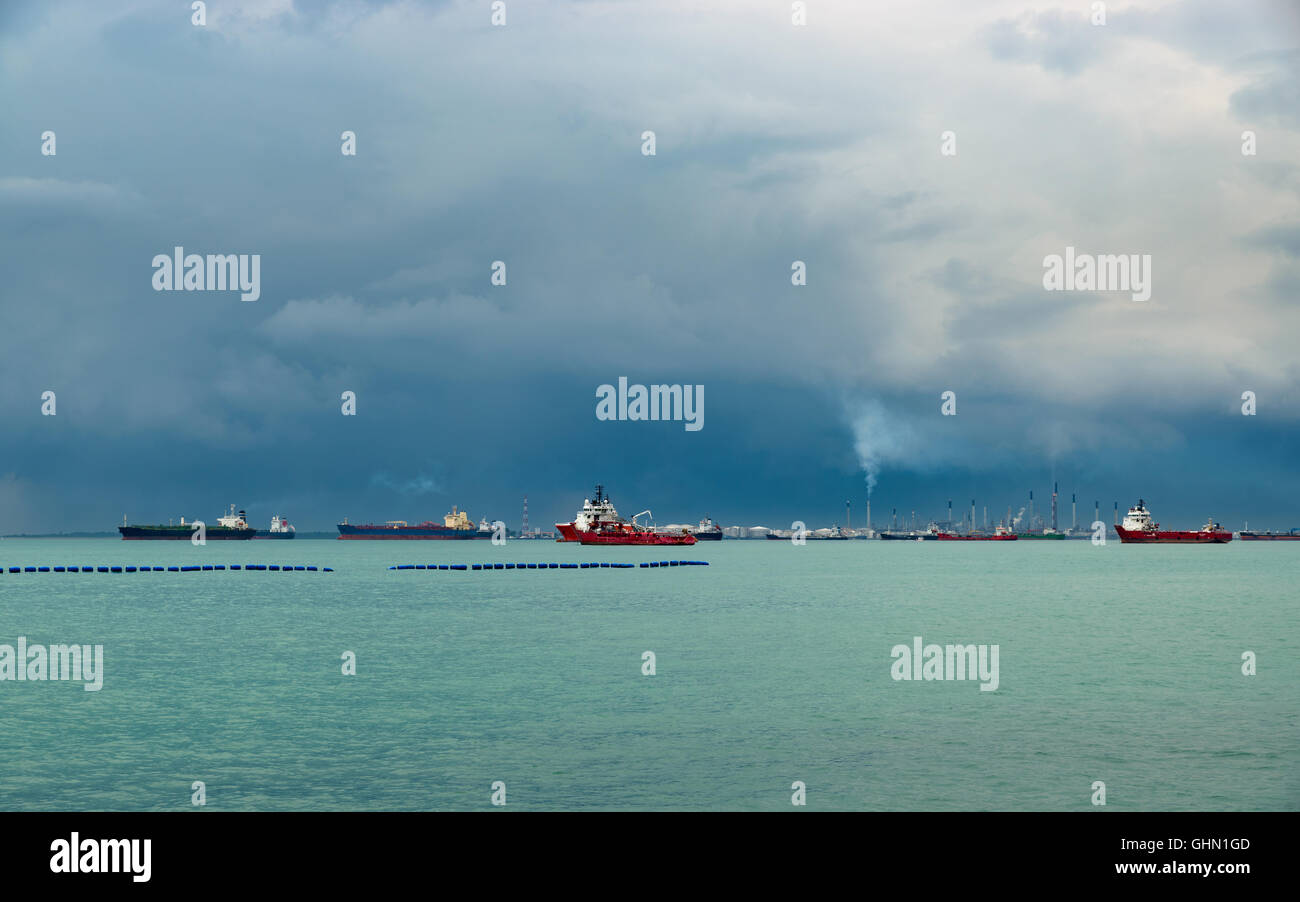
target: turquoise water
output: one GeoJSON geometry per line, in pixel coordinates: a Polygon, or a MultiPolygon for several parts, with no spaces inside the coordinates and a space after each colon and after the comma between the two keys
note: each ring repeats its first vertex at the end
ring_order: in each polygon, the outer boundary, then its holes
{"type": "Polygon", "coordinates": [[[187,810],[193,780],[205,781],[209,810],[487,809],[494,780],[506,782],[508,809],[790,809],[791,783],[805,782],[809,809],[1091,810],[1092,782],[1105,781],[1107,808],[1125,810],[1300,809],[1300,628],[1296,591],[1300,545],[1237,542],[1218,547],[1092,545],[1088,543],[714,542],[680,550],[597,549],[543,542],[214,542],[198,549],[184,542],[0,540],[0,564],[13,565],[288,563],[336,567],[336,571],[0,575],[0,642],[103,644],[105,683],[98,693],[71,682],[0,682],[0,809],[187,810]],[[984,693],[974,681],[894,681],[890,649],[918,635],[928,643],[998,644],[1000,687],[984,693]],[[386,570],[389,563],[650,560],[707,559],[713,566],[656,570],[438,572],[386,570]],[[1258,676],[1242,676],[1240,655],[1249,649],[1258,657],[1258,676]],[[356,653],[357,675],[341,674],[343,651],[356,653]],[[641,674],[646,650],[656,653],[656,675],[641,674]]]}

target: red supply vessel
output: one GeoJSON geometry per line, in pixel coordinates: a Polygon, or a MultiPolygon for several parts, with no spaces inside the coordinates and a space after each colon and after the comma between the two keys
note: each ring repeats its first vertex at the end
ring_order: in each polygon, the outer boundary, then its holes
{"type": "Polygon", "coordinates": [[[1122,543],[1172,543],[1195,544],[1223,544],[1232,540],[1232,531],[1224,529],[1211,518],[1201,529],[1194,531],[1161,531],[1140,498],[1138,504],[1129,510],[1122,524],[1115,527],[1122,543]]]}
{"type": "Polygon", "coordinates": [[[603,491],[603,485],[597,485],[595,499],[585,499],[583,507],[570,523],[555,525],[562,538],[556,541],[578,542],[584,545],[694,545],[697,539],[685,528],[679,532],[660,532],[637,523],[635,518],[651,512],[645,511],[628,520],[621,517],[603,491]]]}

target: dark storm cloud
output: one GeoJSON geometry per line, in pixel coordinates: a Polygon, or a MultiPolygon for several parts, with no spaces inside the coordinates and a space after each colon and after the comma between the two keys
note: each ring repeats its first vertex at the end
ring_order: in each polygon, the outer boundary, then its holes
{"type": "MultiPolygon", "coordinates": [[[[480,3],[209,3],[210,27],[191,27],[185,3],[9,5],[0,39],[0,96],[10,125],[0,135],[0,233],[5,239],[0,531],[109,527],[122,517],[210,516],[233,500],[262,520],[286,511],[305,529],[358,519],[434,518],[454,504],[513,525],[526,492],[535,524],[569,514],[597,479],[666,520],[776,521],[830,499],[827,521],[864,490],[860,448],[878,456],[881,493],[919,498],[1010,492],[1056,468],[1100,485],[1199,479],[1198,437],[1208,433],[1277,478],[1280,498],[1296,486],[1281,466],[1297,374],[1284,348],[1288,271],[1280,260],[1257,272],[1259,249],[1295,251],[1281,211],[1294,201],[1294,177],[1277,168],[1270,198],[1243,200],[1214,143],[1187,139],[1220,128],[1235,141],[1242,117],[1274,116],[1269,166],[1285,167],[1287,88],[1260,62],[1248,87],[1208,85],[1212,100],[1142,83],[1121,14],[1095,30],[1082,12],[1025,14],[1014,3],[978,10],[959,4],[927,24],[954,50],[934,57],[925,31],[867,26],[856,4],[827,5],[841,26],[796,37],[744,8],[621,4],[510,5],[511,25],[492,30],[480,3]],[[1243,290],[1231,322],[1203,273],[1157,268],[1161,294],[1144,310],[1100,296],[1043,293],[1041,259],[1070,243],[1200,262],[1243,290]],[[619,378],[706,385],[706,428],[595,421],[595,386],[619,378]],[[178,244],[195,253],[260,253],[263,297],[151,290],[151,259],[178,244]],[[1242,387],[1268,398],[1268,428],[1228,417],[1242,387]],[[958,119],[960,155],[941,158],[938,135],[958,119]],[[1070,78],[1025,82],[1009,63],[1027,63],[1070,78]],[[939,392],[958,391],[960,416],[939,418],[939,392]],[[38,155],[42,130],[58,131],[58,156],[38,155]],[[42,391],[58,391],[58,417],[39,416],[42,391]],[[493,260],[508,263],[508,286],[488,284],[493,260]],[[791,261],[808,263],[808,286],[790,285],[791,261]],[[338,153],[343,130],[357,132],[358,156],[338,153]],[[358,416],[340,416],[342,391],[357,392],[358,416]],[[639,153],[645,128],[657,131],[658,156],[639,153]],[[1197,245],[1211,221],[1225,236],[1207,249],[1197,245]]],[[[1206,60],[1178,6],[1144,19],[1143,33],[1206,60]]]]}

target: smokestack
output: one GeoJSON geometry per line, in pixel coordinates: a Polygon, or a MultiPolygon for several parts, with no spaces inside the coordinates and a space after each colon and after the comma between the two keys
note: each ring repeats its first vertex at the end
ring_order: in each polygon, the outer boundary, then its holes
{"type": "Polygon", "coordinates": [[[988,517],[987,504],[983,508],[983,527],[986,532],[988,528],[988,517]]]}
{"type": "Polygon", "coordinates": [[[1034,495],[1033,490],[1030,490],[1029,495],[1029,516],[1028,525],[1031,532],[1034,526],[1034,495]]]}
{"type": "Polygon", "coordinates": [[[1114,524],[1118,526],[1118,502],[1117,499],[1114,503],[1114,524]]]}
{"type": "Polygon", "coordinates": [[[949,528],[951,528],[953,524],[952,509],[952,501],[950,498],[948,501],[948,515],[947,519],[949,528]]]}
{"type": "Polygon", "coordinates": [[[1095,501],[1095,509],[1094,522],[1100,522],[1099,507],[1099,501],[1095,501]]]}
{"type": "Polygon", "coordinates": [[[971,506],[971,514],[970,531],[974,532],[976,528],[975,511],[976,513],[976,504],[975,499],[972,499],[971,506]]]}
{"type": "Polygon", "coordinates": [[[871,501],[868,497],[866,505],[866,510],[867,526],[868,530],[871,530],[871,501]]]}
{"type": "Polygon", "coordinates": [[[846,529],[851,529],[851,504],[849,500],[846,500],[846,529]]]}
{"type": "Polygon", "coordinates": [[[1073,532],[1077,530],[1077,495],[1072,492],[1072,524],[1071,531],[1073,532]]]}
{"type": "Polygon", "coordinates": [[[1052,528],[1053,532],[1056,532],[1058,528],[1057,507],[1058,489],[1058,483],[1054,482],[1052,498],[1052,528]]]}
{"type": "Polygon", "coordinates": [[[897,529],[897,511],[896,507],[892,509],[891,522],[891,529],[897,529]]]}

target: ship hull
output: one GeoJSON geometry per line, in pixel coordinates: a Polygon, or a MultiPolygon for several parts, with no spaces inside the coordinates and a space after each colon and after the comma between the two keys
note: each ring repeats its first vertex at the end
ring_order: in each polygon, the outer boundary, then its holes
{"type": "Polygon", "coordinates": [[[695,536],[664,536],[660,535],[640,536],[603,536],[587,533],[580,533],[579,541],[583,545],[653,546],[661,546],[668,545],[677,546],[692,545],[696,544],[695,536]]]}
{"type": "Polygon", "coordinates": [[[919,533],[913,534],[899,533],[881,532],[878,537],[882,540],[912,541],[921,540],[934,540],[938,538],[938,535],[927,533],[919,533]]]}
{"type": "Polygon", "coordinates": [[[1065,540],[1065,534],[1016,534],[1019,539],[1028,540],[1065,540]]]}
{"type": "Polygon", "coordinates": [[[1114,527],[1119,535],[1121,543],[1130,544],[1225,544],[1231,541],[1233,534],[1229,531],[1161,531],[1131,530],[1118,525],[1114,527]]]}
{"type": "Polygon", "coordinates": [[[1019,536],[1015,534],[984,536],[968,536],[940,533],[935,538],[940,541],[1014,541],[1018,540],[1019,536]]]}
{"type": "MultiPolygon", "coordinates": [[[[847,540],[852,537],[842,535],[834,536],[817,536],[809,534],[803,536],[803,541],[832,541],[847,540]]],[[[786,535],[777,535],[769,532],[765,538],[772,540],[789,541],[793,537],[786,535]]]]}
{"type": "Polygon", "coordinates": [[[694,534],[697,541],[719,541],[722,539],[723,535],[721,531],[715,532],[698,532],[694,534]]]}
{"type": "MultiPolygon", "coordinates": [[[[196,533],[192,526],[118,526],[123,540],[190,540],[196,533]]],[[[205,541],[222,540],[245,540],[253,538],[257,531],[253,528],[243,529],[233,529],[225,527],[205,527],[204,536],[205,541]]]]}
{"type": "Polygon", "coordinates": [[[253,537],[256,539],[264,539],[287,540],[295,538],[295,532],[278,532],[260,531],[253,537]]]}
{"type": "Polygon", "coordinates": [[[1244,541],[1300,541],[1300,534],[1266,534],[1245,532],[1241,532],[1238,537],[1244,541]]]}
{"type": "Polygon", "coordinates": [[[477,537],[476,531],[434,526],[402,526],[337,524],[340,540],[471,540],[477,537]]]}

